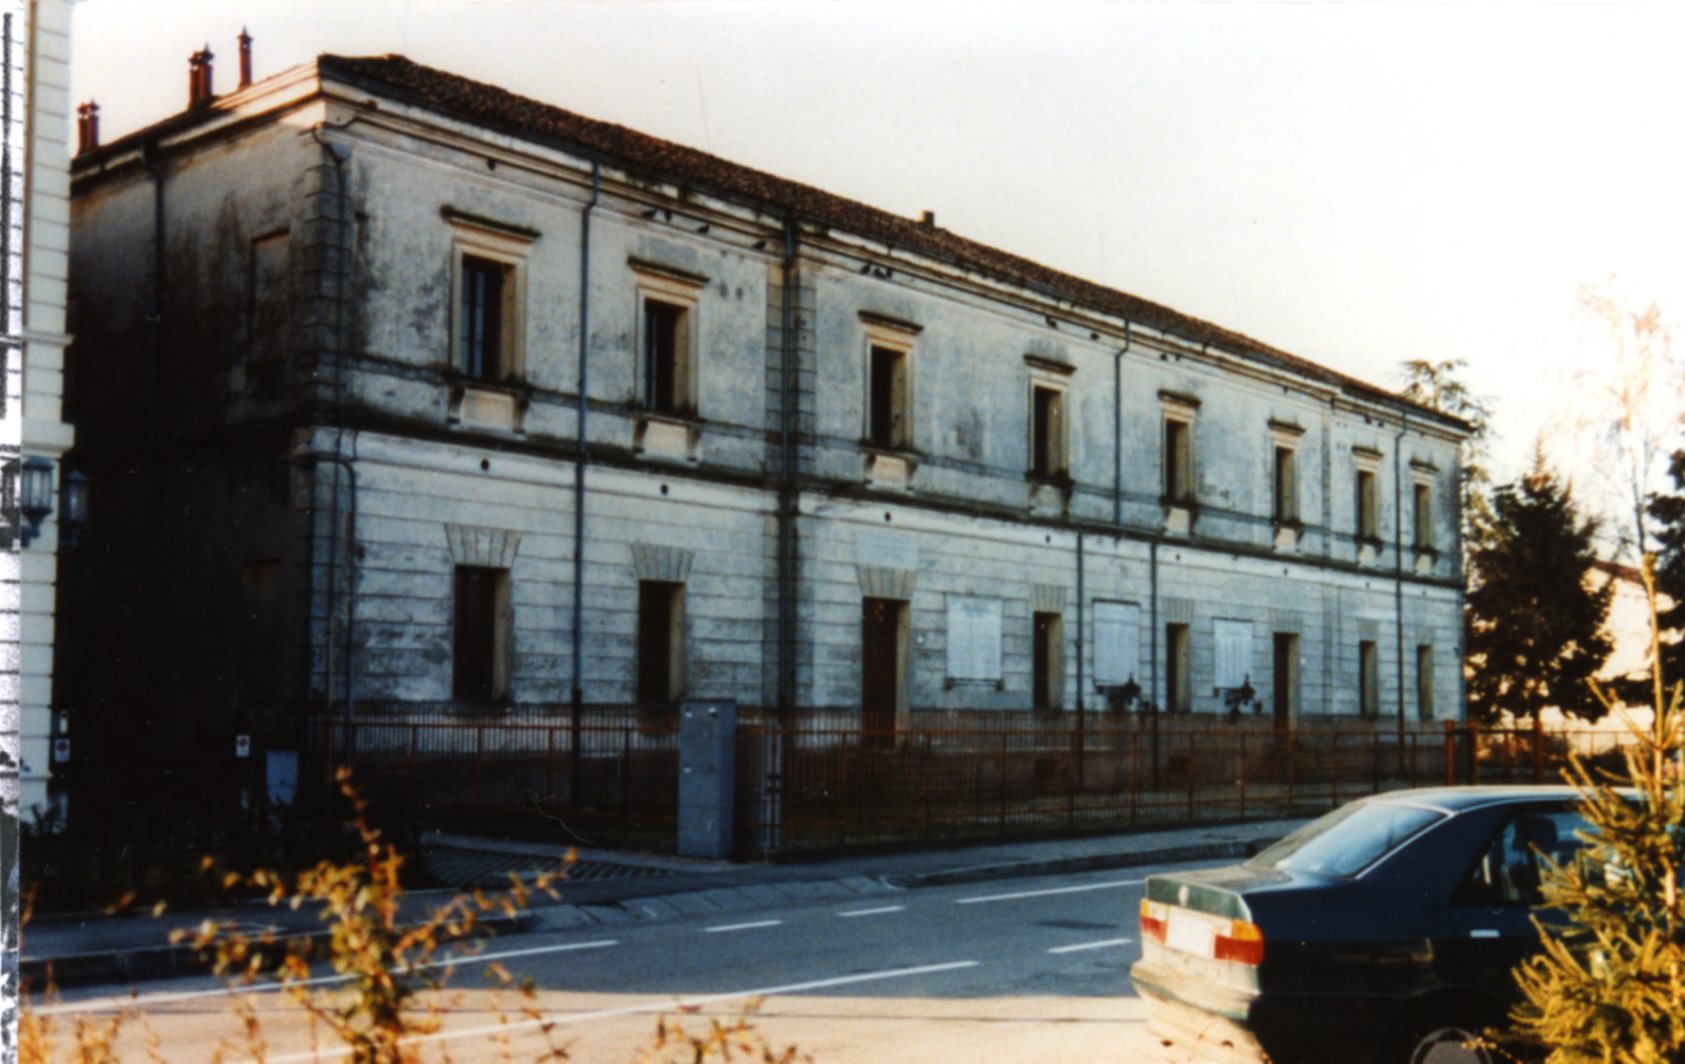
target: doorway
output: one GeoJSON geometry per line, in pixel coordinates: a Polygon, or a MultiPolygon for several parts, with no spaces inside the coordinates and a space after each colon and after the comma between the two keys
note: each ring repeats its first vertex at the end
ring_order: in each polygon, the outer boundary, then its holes
{"type": "Polygon", "coordinates": [[[1167,656],[1166,685],[1166,710],[1172,713],[1186,713],[1191,711],[1192,703],[1190,625],[1183,623],[1171,623],[1166,626],[1166,652],[1167,656]]]}
{"type": "Polygon", "coordinates": [[[1299,638],[1297,634],[1276,632],[1273,641],[1273,721],[1275,733],[1282,734],[1289,730],[1295,710],[1298,675],[1298,650],[1299,638]]]}
{"type": "Polygon", "coordinates": [[[898,719],[905,711],[905,675],[907,602],[900,600],[867,597],[862,602],[861,719],[867,742],[874,745],[892,745],[898,719]]]}
{"type": "Polygon", "coordinates": [[[637,676],[637,699],[641,710],[669,708],[682,697],[684,676],[684,584],[660,581],[639,581],[639,600],[637,676]]]}
{"type": "Polygon", "coordinates": [[[1062,615],[1055,612],[1034,612],[1033,617],[1032,702],[1034,710],[1054,712],[1063,709],[1064,679],[1062,631],[1062,615]]]}

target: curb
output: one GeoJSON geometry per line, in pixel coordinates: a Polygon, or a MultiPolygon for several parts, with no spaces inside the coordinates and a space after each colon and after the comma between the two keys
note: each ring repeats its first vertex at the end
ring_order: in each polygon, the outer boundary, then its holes
{"type": "Polygon", "coordinates": [[[1231,840],[1139,851],[981,866],[914,875],[881,877],[885,884],[904,890],[965,884],[1001,879],[1104,870],[1154,864],[1214,859],[1246,857],[1276,840],[1272,838],[1262,837],[1251,840],[1231,840]]]}

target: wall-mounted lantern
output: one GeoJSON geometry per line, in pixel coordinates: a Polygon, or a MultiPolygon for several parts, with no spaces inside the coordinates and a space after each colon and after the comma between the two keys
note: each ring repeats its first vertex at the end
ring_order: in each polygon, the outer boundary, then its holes
{"type": "Polygon", "coordinates": [[[39,457],[28,457],[21,466],[20,510],[25,522],[21,532],[21,543],[26,548],[39,533],[39,526],[53,510],[53,462],[39,457]]]}
{"type": "Polygon", "coordinates": [[[63,511],[60,518],[60,550],[67,551],[74,549],[81,534],[85,532],[89,524],[91,481],[87,475],[78,471],[67,470],[64,475],[61,491],[63,511]]]}

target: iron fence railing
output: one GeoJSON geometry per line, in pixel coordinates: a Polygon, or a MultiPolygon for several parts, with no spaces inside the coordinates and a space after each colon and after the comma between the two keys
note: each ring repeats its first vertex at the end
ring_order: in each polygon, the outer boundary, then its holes
{"type": "MultiPolygon", "coordinates": [[[[809,711],[782,720],[766,710],[741,709],[735,737],[735,840],[742,857],[962,839],[1090,832],[1223,819],[1312,816],[1358,796],[1401,787],[1560,780],[1571,750],[1608,768],[1620,764],[1620,734],[1485,728],[1458,723],[1306,718],[1283,730],[1267,720],[1091,714],[1084,719],[1028,713],[920,713],[892,733],[865,730],[856,712],[809,711]]],[[[671,708],[591,707],[577,715],[557,710],[467,713],[444,706],[316,720],[311,725],[312,749],[332,764],[350,765],[364,795],[413,824],[486,824],[573,841],[661,850],[675,845],[679,770],[678,716],[671,708]]]]}
{"type": "Polygon", "coordinates": [[[1241,817],[1310,815],[1365,793],[1443,782],[1445,736],[1439,729],[1396,731],[1326,727],[1285,730],[1174,719],[1156,723],[1104,723],[1079,730],[1066,723],[1016,721],[996,728],[967,724],[905,728],[890,735],[802,720],[739,725],[737,757],[737,838],[745,852],[765,853],[975,837],[1067,833],[1241,817]]]}
{"type": "Polygon", "coordinates": [[[331,764],[350,766],[357,789],[383,813],[408,824],[497,825],[510,830],[563,836],[564,841],[656,849],[672,847],[678,791],[678,728],[674,712],[616,708],[587,710],[576,722],[568,713],[372,715],[355,719],[319,718],[311,722],[311,749],[331,764]]]}

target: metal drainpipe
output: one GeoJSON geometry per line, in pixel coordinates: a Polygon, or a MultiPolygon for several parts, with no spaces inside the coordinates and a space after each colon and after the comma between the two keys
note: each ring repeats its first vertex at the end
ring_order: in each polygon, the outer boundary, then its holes
{"type": "Polygon", "coordinates": [[[1395,439],[1394,454],[1395,473],[1394,477],[1395,499],[1394,515],[1395,537],[1395,626],[1398,742],[1399,758],[1403,756],[1406,726],[1404,641],[1402,579],[1403,573],[1402,534],[1403,521],[1402,498],[1402,441],[1408,429],[1408,411],[1401,413],[1401,426],[1395,439]]]}
{"type": "Polygon", "coordinates": [[[354,664],[354,643],[353,639],[356,601],[357,558],[355,553],[358,491],[355,464],[358,436],[353,433],[353,455],[347,457],[328,452],[310,452],[300,457],[318,462],[330,462],[346,472],[350,488],[346,517],[347,522],[348,560],[347,618],[344,637],[346,717],[350,719],[355,717],[354,664]]]}
{"type": "Polygon", "coordinates": [[[163,173],[155,158],[156,144],[147,140],[140,147],[139,162],[151,177],[154,186],[153,273],[149,306],[146,318],[148,330],[146,360],[146,379],[147,425],[146,430],[147,458],[149,469],[155,462],[157,443],[158,359],[159,337],[162,315],[162,302],[165,279],[165,205],[163,173]]]}
{"type": "Polygon", "coordinates": [[[781,291],[780,442],[778,518],[778,711],[781,719],[793,709],[795,695],[794,628],[795,533],[794,522],[795,499],[792,445],[794,377],[798,349],[794,327],[795,295],[796,219],[790,216],[785,222],[781,291]]]}
{"type": "Polygon", "coordinates": [[[1122,525],[1121,465],[1122,455],[1121,426],[1121,384],[1122,378],[1121,367],[1123,356],[1131,349],[1131,324],[1126,320],[1124,346],[1116,353],[1114,363],[1114,400],[1113,405],[1114,427],[1113,521],[1115,525],[1122,525]]]}
{"type": "Polygon", "coordinates": [[[1085,544],[1083,532],[1078,531],[1076,541],[1077,629],[1077,689],[1076,696],[1078,747],[1077,768],[1077,784],[1079,788],[1083,786],[1084,774],[1086,732],[1085,725],[1085,671],[1084,664],[1085,642],[1085,544]]]}
{"type": "MultiPolygon", "coordinates": [[[[338,474],[343,465],[345,348],[344,323],[345,277],[349,269],[350,252],[347,246],[345,159],[340,148],[321,138],[322,123],[311,127],[311,136],[324,151],[335,170],[338,201],[334,219],[335,238],[331,246],[341,257],[335,277],[335,304],[333,336],[334,392],[334,448],[330,458],[335,467],[330,500],[328,577],[326,589],[324,646],[326,655],[324,664],[325,696],[331,711],[335,668],[332,626],[335,605],[339,547],[340,487],[338,474]]],[[[350,719],[352,707],[347,676],[346,717],[350,719]]]]}
{"type": "Polygon", "coordinates": [[[1149,605],[1150,621],[1149,699],[1157,705],[1160,698],[1158,684],[1158,639],[1159,635],[1158,612],[1158,539],[1149,540],[1150,570],[1150,601],[1149,605]]]}
{"type": "MultiPolygon", "coordinates": [[[[146,316],[147,336],[145,360],[145,483],[145,540],[149,557],[158,557],[159,532],[158,528],[160,489],[156,482],[158,465],[157,410],[159,389],[157,385],[163,296],[165,285],[165,262],[166,224],[164,174],[156,159],[157,145],[151,141],[142,141],[138,161],[150,176],[154,187],[152,269],[151,288],[146,316]]],[[[145,617],[157,617],[157,579],[154,565],[142,565],[142,599],[145,617]]],[[[158,672],[163,655],[155,652],[147,655],[142,670],[147,692],[156,692],[160,687],[158,672]]]]}
{"type": "Polygon", "coordinates": [[[570,743],[569,806],[573,805],[577,793],[583,702],[582,675],[582,643],[585,528],[584,513],[587,452],[590,236],[591,216],[600,199],[600,162],[593,159],[591,173],[591,197],[582,210],[580,244],[580,319],[576,411],[577,422],[574,487],[574,553],[571,649],[572,655],[570,743]]]}
{"type": "Polygon", "coordinates": [[[1462,621],[1467,589],[1464,555],[1463,523],[1465,499],[1464,484],[1466,473],[1463,464],[1461,447],[1459,444],[1456,461],[1456,482],[1453,487],[1457,504],[1457,519],[1452,525],[1452,559],[1453,571],[1458,590],[1458,622],[1453,646],[1455,666],[1452,670],[1458,693],[1453,702],[1457,720],[1465,722],[1469,719],[1462,667],[1465,651],[1465,633],[1462,621]]]}
{"type": "Polygon", "coordinates": [[[1158,683],[1158,644],[1159,636],[1158,605],[1158,565],[1159,541],[1155,538],[1149,541],[1150,566],[1150,659],[1149,663],[1150,693],[1148,697],[1152,724],[1151,741],[1151,777],[1153,788],[1157,791],[1159,784],[1158,735],[1158,724],[1161,707],[1158,683]]]}

